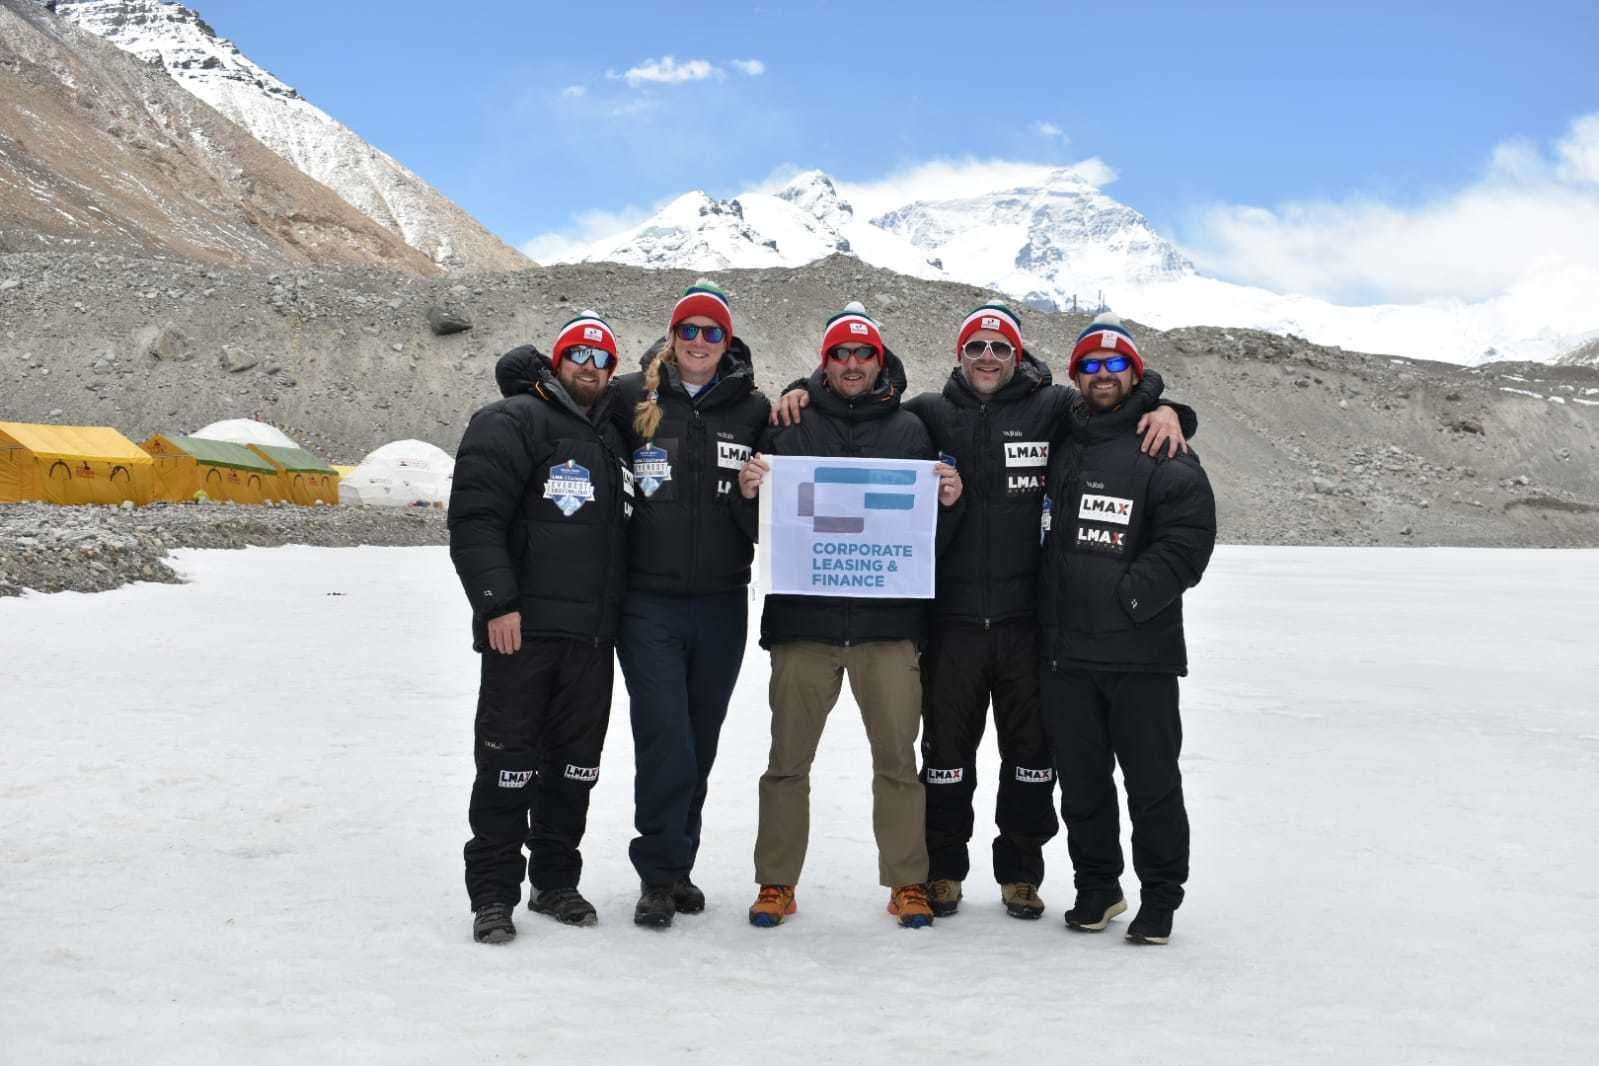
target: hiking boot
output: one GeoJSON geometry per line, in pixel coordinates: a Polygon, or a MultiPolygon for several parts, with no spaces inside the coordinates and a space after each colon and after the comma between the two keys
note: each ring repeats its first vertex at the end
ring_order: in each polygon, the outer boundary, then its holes
{"type": "Polygon", "coordinates": [[[688,914],[699,914],[705,910],[705,895],[689,878],[685,877],[675,882],[670,888],[677,913],[688,914]]]}
{"type": "Polygon", "coordinates": [[[1126,939],[1132,943],[1162,945],[1167,944],[1171,933],[1173,909],[1151,903],[1142,903],[1137,915],[1130,924],[1126,933],[1126,939]]]}
{"type": "Polygon", "coordinates": [[[923,928],[933,925],[935,913],[930,905],[926,885],[918,883],[893,888],[887,909],[890,914],[897,916],[900,926],[906,928],[923,928]]]}
{"type": "Polygon", "coordinates": [[[1020,919],[1033,920],[1040,918],[1045,911],[1045,903],[1039,898],[1035,884],[1024,882],[1012,882],[1001,885],[1003,903],[1009,916],[1020,919]]]}
{"type": "Polygon", "coordinates": [[[641,895],[635,907],[634,920],[636,925],[653,928],[669,928],[677,911],[673,894],[674,883],[641,883],[641,895]]]}
{"type": "Polygon", "coordinates": [[[757,899],[749,909],[749,920],[752,925],[759,927],[771,927],[781,924],[785,917],[797,911],[794,886],[762,884],[757,899]]]}
{"type": "Polygon", "coordinates": [[[511,917],[512,906],[502,902],[487,903],[476,909],[473,924],[473,936],[475,941],[480,943],[499,944],[508,943],[516,937],[516,930],[511,917]]]}
{"type": "Polygon", "coordinates": [[[591,926],[597,923],[597,914],[594,907],[574,888],[557,888],[540,891],[529,901],[529,908],[538,913],[547,915],[564,924],[576,926],[591,926]]]}
{"type": "Polygon", "coordinates": [[[962,898],[962,886],[960,880],[946,879],[936,879],[927,884],[927,893],[930,906],[934,915],[938,917],[946,917],[956,913],[962,898]]]}
{"type": "Polygon", "coordinates": [[[1112,918],[1128,909],[1120,888],[1102,890],[1079,890],[1074,906],[1065,915],[1065,921],[1068,927],[1077,931],[1099,932],[1104,930],[1112,918]]]}

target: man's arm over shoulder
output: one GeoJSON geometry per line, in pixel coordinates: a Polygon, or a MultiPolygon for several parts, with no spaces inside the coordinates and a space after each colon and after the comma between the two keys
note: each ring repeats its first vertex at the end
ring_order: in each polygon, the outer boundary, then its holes
{"type": "Polygon", "coordinates": [[[1124,609],[1138,623],[1154,617],[1200,580],[1214,549],[1217,528],[1214,495],[1205,472],[1194,456],[1184,456],[1159,462],[1151,479],[1146,504],[1149,509],[1148,540],[1122,579],[1118,592],[1124,609]]]}
{"type": "Polygon", "coordinates": [[[525,423],[502,403],[489,406],[475,415],[466,430],[457,453],[448,517],[451,559],[476,616],[487,619],[518,609],[519,587],[508,543],[509,530],[518,516],[527,485],[534,473],[534,460],[525,423]]]}

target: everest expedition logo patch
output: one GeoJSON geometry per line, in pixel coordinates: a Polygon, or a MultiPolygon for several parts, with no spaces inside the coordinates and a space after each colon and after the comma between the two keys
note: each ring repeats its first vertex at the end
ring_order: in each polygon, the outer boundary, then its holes
{"type": "Polygon", "coordinates": [[[551,500],[566,517],[570,517],[586,504],[594,499],[595,493],[590,471],[572,460],[549,468],[544,491],[544,498],[551,500]]]}
{"type": "Polygon", "coordinates": [[[1126,526],[1130,524],[1133,500],[1110,496],[1085,493],[1081,498],[1078,519],[1111,523],[1126,526]]]}
{"type": "Polygon", "coordinates": [[[664,448],[656,447],[652,442],[636,450],[633,455],[632,473],[640,490],[646,498],[652,497],[664,484],[672,480],[672,466],[668,452],[664,448]]]}
{"type": "Polygon", "coordinates": [[[499,788],[514,789],[520,789],[526,787],[533,778],[534,771],[530,770],[515,771],[511,770],[501,770],[499,774],[498,783],[499,788]]]}

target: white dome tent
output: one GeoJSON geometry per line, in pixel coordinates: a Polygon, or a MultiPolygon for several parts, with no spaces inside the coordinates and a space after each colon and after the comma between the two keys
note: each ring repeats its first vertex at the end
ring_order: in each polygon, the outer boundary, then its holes
{"type": "Polygon", "coordinates": [[[281,431],[265,423],[249,419],[229,419],[211,423],[189,435],[199,438],[229,442],[244,445],[256,444],[266,446],[299,448],[298,444],[281,431]]]}
{"type": "Polygon", "coordinates": [[[379,506],[425,506],[442,508],[447,506],[453,479],[454,460],[447,452],[425,441],[411,439],[392,442],[369,453],[354,470],[340,481],[340,505],[379,506]]]}

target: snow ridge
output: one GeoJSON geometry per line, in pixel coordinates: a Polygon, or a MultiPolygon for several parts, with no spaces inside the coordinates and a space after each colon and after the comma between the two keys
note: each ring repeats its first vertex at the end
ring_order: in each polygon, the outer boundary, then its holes
{"type": "Polygon", "coordinates": [[[412,171],[303,98],[298,91],[255,63],[231,41],[218,35],[194,10],[167,0],[58,0],[56,13],[149,63],[162,67],[177,83],[236,123],[280,156],[380,224],[399,233],[407,243],[428,255],[437,265],[452,271],[519,269],[530,265],[526,258],[492,234],[412,171]]]}

